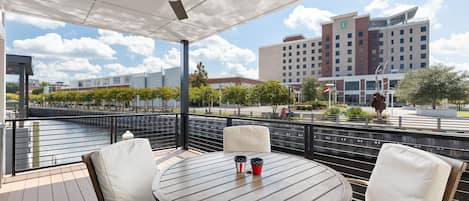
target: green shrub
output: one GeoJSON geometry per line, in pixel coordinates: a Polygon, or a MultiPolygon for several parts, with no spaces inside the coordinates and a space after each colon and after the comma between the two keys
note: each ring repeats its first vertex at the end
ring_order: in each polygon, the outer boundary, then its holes
{"type": "Polygon", "coordinates": [[[361,109],[363,108],[355,107],[351,107],[353,108],[349,108],[345,113],[345,114],[349,119],[347,120],[352,121],[365,121],[365,120],[368,115],[369,114],[361,109]]]}
{"type": "Polygon", "coordinates": [[[323,119],[326,120],[332,121],[336,121],[339,116],[342,112],[340,108],[336,107],[332,107],[328,109],[327,109],[323,116],[323,119]]]}
{"type": "Polygon", "coordinates": [[[328,102],[326,101],[313,101],[311,104],[313,109],[315,110],[320,109],[326,109],[328,106],[328,102]]]}
{"type": "Polygon", "coordinates": [[[298,110],[304,110],[309,111],[313,109],[314,108],[310,105],[295,105],[295,109],[298,110]]]}

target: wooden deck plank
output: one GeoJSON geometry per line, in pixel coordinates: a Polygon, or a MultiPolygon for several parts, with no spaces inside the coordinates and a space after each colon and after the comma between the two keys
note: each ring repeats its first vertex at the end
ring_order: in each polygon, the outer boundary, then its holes
{"type": "Polygon", "coordinates": [[[32,178],[30,178],[25,181],[25,188],[23,197],[23,201],[37,201],[38,199],[38,195],[39,173],[37,172],[34,174],[28,175],[32,178]]]}
{"type": "Polygon", "coordinates": [[[70,167],[65,167],[67,168],[62,168],[62,173],[63,181],[68,198],[69,201],[84,201],[84,199],[82,195],[78,186],[77,182],[76,182],[72,172],[72,168],[70,167]]]}
{"type": "Polygon", "coordinates": [[[85,201],[97,201],[97,198],[95,194],[94,190],[91,185],[90,179],[84,174],[82,170],[78,170],[80,171],[74,171],[73,174],[74,177],[76,182],[77,182],[79,189],[85,201]]]}
{"type": "Polygon", "coordinates": [[[52,188],[51,181],[51,177],[49,176],[39,177],[38,197],[38,201],[53,201],[52,188]]]}
{"type": "MultiPolygon", "coordinates": [[[[68,201],[67,192],[66,194],[65,186],[63,182],[63,179],[62,174],[54,174],[52,175],[51,176],[52,188],[52,192],[53,200],[56,201],[68,201]]],[[[52,174],[52,171],[51,172],[52,174]]]]}

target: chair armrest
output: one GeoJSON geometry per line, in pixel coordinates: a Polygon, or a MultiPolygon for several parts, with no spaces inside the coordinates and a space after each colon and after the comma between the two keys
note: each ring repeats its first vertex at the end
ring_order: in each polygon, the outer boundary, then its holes
{"type": "Polygon", "coordinates": [[[352,184],[366,186],[368,186],[369,182],[365,180],[358,179],[352,178],[346,178],[348,182],[350,182],[352,184]]]}

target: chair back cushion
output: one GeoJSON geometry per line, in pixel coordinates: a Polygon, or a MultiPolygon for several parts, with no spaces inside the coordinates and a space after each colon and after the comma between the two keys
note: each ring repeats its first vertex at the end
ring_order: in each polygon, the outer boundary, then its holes
{"type": "Polygon", "coordinates": [[[152,150],[148,140],[146,139],[133,139],[119,142],[103,148],[91,154],[91,158],[100,186],[105,201],[154,201],[152,190],[152,182],[157,172],[157,166],[154,160],[152,150]]]}
{"type": "Polygon", "coordinates": [[[365,196],[367,201],[442,201],[449,176],[451,171],[451,167],[448,163],[431,153],[403,145],[389,143],[382,145],[380,150],[376,164],[373,170],[365,196]]]}
{"type": "Polygon", "coordinates": [[[85,164],[87,168],[89,175],[91,181],[96,194],[97,198],[98,201],[104,201],[103,195],[101,191],[101,190],[93,164],[91,160],[91,155],[95,152],[93,152],[83,155],[82,156],[82,160],[85,164]]]}
{"type": "Polygon", "coordinates": [[[270,137],[270,133],[268,128],[264,126],[246,125],[238,126],[225,127],[223,131],[223,136],[224,138],[223,143],[224,147],[224,151],[229,152],[271,152],[270,137]]]}
{"type": "Polygon", "coordinates": [[[454,196],[457,190],[462,174],[466,171],[467,165],[464,161],[462,161],[455,159],[439,155],[435,155],[446,162],[451,165],[452,169],[452,170],[448,179],[448,180],[445,192],[443,199],[443,201],[453,201],[454,196]]]}

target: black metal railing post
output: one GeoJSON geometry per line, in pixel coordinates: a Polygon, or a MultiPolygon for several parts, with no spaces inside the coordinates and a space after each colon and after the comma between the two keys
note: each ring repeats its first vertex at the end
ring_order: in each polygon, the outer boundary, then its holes
{"type": "Polygon", "coordinates": [[[232,122],[232,118],[227,117],[229,118],[227,118],[226,126],[229,127],[233,125],[232,122]]]}
{"type": "Polygon", "coordinates": [[[313,125],[305,125],[304,128],[304,157],[308,159],[313,159],[313,125]]]}
{"type": "Polygon", "coordinates": [[[114,142],[114,132],[115,134],[114,128],[115,130],[114,123],[115,117],[110,117],[109,120],[110,136],[110,144],[113,144],[114,142]]]}
{"type": "Polygon", "coordinates": [[[178,121],[179,115],[177,114],[175,114],[175,125],[174,123],[175,129],[175,148],[178,148],[180,146],[179,133],[179,119],[178,121]]]}
{"type": "Polygon", "coordinates": [[[16,120],[13,120],[12,125],[12,171],[12,175],[15,176],[16,174],[16,120]]]}

